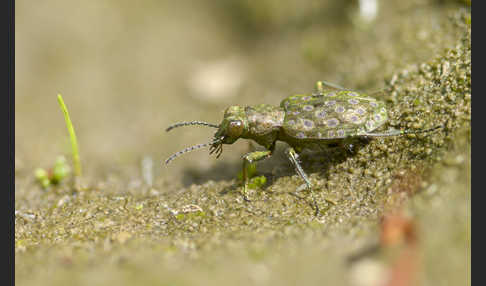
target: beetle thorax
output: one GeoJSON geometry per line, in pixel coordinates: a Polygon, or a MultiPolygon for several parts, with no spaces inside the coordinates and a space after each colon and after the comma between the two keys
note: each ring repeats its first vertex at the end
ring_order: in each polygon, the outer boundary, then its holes
{"type": "Polygon", "coordinates": [[[248,124],[248,128],[247,133],[244,138],[252,139],[263,146],[267,146],[273,144],[277,137],[281,127],[284,121],[285,113],[281,108],[265,104],[258,105],[245,107],[245,111],[248,124]]]}
{"type": "Polygon", "coordinates": [[[281,108],[270,105],[264,104],[246,107],[245,110],[249,126],[249,130],[252,135],[263,135],[278,130],[283,124],[285,113],[281,108]]]}
{"type": "MultiPolygon", "coordinates": [[[[243,129],[238,138],[251,139],[268,148],[269,147],[274,144],[284,120],[285,114],[282,108],[264,104],[252,106],[230,106],[225,111],[224,119],[222,123],[219,131],[216,136],[226,135],[230,135],[231,122],[238,121],[242,122],[243,129]]],[[[223,142],[224,144],[231,144],[238,139],[234,136],[226,136],[223,142]]]]}

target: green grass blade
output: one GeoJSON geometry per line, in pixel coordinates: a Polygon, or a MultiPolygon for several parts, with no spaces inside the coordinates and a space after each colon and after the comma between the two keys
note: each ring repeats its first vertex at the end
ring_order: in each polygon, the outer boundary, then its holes
{"type": "Polygon", "coordinates": [[[72,149],[73,160],[74,166],[74,175],[80,177],[81,175],[81,166],[79,154],[77,141],[73,125],[72,124],[67,108],[62,98],[61,94],[58,94],[58,101],[63,112],[65,119],[70,138],[72,149]]]}

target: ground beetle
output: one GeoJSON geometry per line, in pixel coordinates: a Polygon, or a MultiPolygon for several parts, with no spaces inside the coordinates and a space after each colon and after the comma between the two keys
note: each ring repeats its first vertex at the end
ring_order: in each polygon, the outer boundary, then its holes
{"type": "Polygon", "coordinates": [[[210,146],[210,154],[216,153],[217,158],[221,155],[223,144],[232,144],[240,138],[253,140],[268,150],[262,151],[256,151],[248,153],[243,156],[243,178],[244,182],[243,193],[245,200],[248,200],[247,193],[248,183],[247,164],[265,159],[271,156],[275,149],[276,141],[286,142],[289,146],[286,151],[286,155],[293,165],[296,171],[305,182],[313,200],[316,214],[319,212],[310,181],[300,164],[298,154],[305,149],[317,150],[338,144],[350,147],[354,139],[361,138],[383,137],[430,132],[443,126],[438,126],[429,129],[417,130],[398,130],[392,128],[384,132],[374,132],[388,120],[387,110],[384,103],[357,91],[345,89],[337,85],[320,80],[316,84],[316,92],[310,94],[294,95],[284,99],[278,107],[266,104],[262,104],[251,106],[230,106],[225,111],[223,121],[218,125],[199,121],[183,122],[172,125],[165,130],[169,131],[178,127],[192,125],[202,125],[218,129],[211,142],[190,147],[173,154],[164,162],[167,164],[177,157],[185,153],[205,147],[210,146]]]}

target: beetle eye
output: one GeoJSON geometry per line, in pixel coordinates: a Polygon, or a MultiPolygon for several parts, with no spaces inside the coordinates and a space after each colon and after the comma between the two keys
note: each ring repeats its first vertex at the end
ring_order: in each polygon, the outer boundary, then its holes
{"type": "Polygon", "coordinates": [[[243,125],[242,121],[238,120],[233,120],[235,121],[230,121],[228,129],[228,135],[233,138],[235,138],[240,137],[243,132],[243,125]]]}

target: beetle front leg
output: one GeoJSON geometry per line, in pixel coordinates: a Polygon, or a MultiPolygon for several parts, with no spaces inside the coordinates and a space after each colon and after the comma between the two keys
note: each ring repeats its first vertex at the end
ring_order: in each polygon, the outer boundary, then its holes
{"type": "Polygon", "coordinates": [[[272,151],[270,150],[266,150],[268,151],[256,151],[248,153],[243,156],[243,178],[244,186],[243,193],[244,199],[247,201],[251,201],[248,199],[248,195],[247,191],[249,180],[247,172],[247,168],[249,163],[251,163],[263,160],[271,156],[272,155],[272,151]]]}
{"type": "Polygon", "coordinates": [[[300,165],[298,158],[298,155],[294,148],[290,147],[286,150],[286,152],[287,156],[294,166],[296,171],[299,175],[305,182],[310,193],[314,204],[315,210],[315,214],[317,217],[319,213],[319,209],[314,193],[312,189],[312,185],[309,180],[306,174],[300,165]]]}

